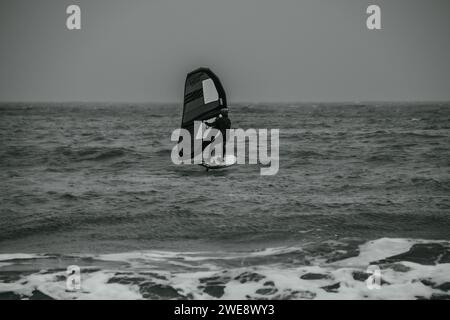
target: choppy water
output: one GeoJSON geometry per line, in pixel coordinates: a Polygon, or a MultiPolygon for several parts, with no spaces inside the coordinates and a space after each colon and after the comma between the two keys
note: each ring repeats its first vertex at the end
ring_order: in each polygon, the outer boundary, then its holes
{"type": "Polygon", "coordinates": [[[177,166],[171,163],[171,131],[179,126],[180,107],[176,105],[86,104],[0,104],[0,253],[0,297],[33,297],[33,291],[56,298],[72,298],[64,290],[64,270],[70,262],[86,268],[84,291],[75,298],[210,298],[327,298],[331,297],[354,298],[430,298],[446,294],[450,277],[448,268],[450,228],[450,104],[392,104],[348,105],[231,105],[230,116],[234,128],[280,128],[280,170],[276,176],[260,176],[258,165],[235,166],[226,170],[205,172],[200,166],[177,166]],[[367,291],[361,278],[368,264],[395,256],[380,264],[385,269],[383,290],[367,291]]]}

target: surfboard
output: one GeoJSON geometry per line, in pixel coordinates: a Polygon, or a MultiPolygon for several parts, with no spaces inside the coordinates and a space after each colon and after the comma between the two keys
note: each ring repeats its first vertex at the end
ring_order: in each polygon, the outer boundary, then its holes
{"type": "Polygon", "coordinates": [[[220,157],[214,157],[210,159],[208,160],[210,161],[205,161],[200,165],[202,166],[209,170],[210,169],[219,169],[226,168],[232,166],[237,163],[236,162],[237,158],[233,155],[227,155],[224,160],[220,157]]]}

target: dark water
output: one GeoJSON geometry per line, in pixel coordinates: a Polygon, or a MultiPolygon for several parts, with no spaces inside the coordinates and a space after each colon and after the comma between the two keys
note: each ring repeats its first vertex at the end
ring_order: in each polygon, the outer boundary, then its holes
{"type": "MultiPolygon", "coordinates": [[[[233,128],[280,128],[280,169],[276,176],[260,176],[259,165],[238,165],[222,171],[206,171],[198,166],[175,166],[169,157],[174,143],[170,141],[170,133],[179,126],[181,109],[178,105],[88,104],[0,104],[0,253],[20,253],[90,255],[130,252],[189,252],[193,251],[222,252],[220,259],[226,259],[227,252],[245,252],[265,248],[307,247],[332,243],[353,244],[354,248],[371,240],[386,238],[450,240],[450,104],[390,104],[232,105],[229,110],[233,128]]],[[[219,263],[219,267],[229,271],[230,266],[219,263]]],[[[329,248],[319,252],[336,252],[329,248]]]]}

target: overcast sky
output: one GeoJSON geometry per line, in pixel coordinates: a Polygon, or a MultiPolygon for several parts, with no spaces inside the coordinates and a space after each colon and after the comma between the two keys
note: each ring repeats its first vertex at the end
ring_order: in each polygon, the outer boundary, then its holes
{"type": "Polygon", "coordinates": [[[450,1],[445,0],[228,0],[46,0],[0,0],[0,101],[128,101],[133,102],[156,101],[178,102],[182,100],[184,83],[186,73],[200,66],[210,67],[222,80],[230,102],[295,101],[450,100],[450,1]],[[366,28],[366,9],[369,4],[379,4],[382,11],[382,31],[371,31],[366,28]],[[82,31],[70,31],[66,29],[66,7],[71,4],[81,5],[82,31]]]}

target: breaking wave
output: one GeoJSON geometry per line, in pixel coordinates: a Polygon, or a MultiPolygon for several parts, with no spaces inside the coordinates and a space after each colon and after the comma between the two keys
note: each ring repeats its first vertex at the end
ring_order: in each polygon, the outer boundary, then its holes
{"type": "Polygon", "coordinates": [[[357,245],[353,242],[327,241],[318,245],[306,245],[299,247],[279,247],[253,251],[219,252],[199,252],[143,251],[114,254],[69,256],[53,255],[0,254],[0,298],[5,299],[450,299],[450,242],[444,241],[382,238],[357,245]],[[66,267],[75,264],[81,267],[81,287],[79,291],[71,292],[66,289],[66,267]],[[366,282],[369,277],[368,265],[377,265],[381,270],[380,288],[370,289],[366,282]]]}

